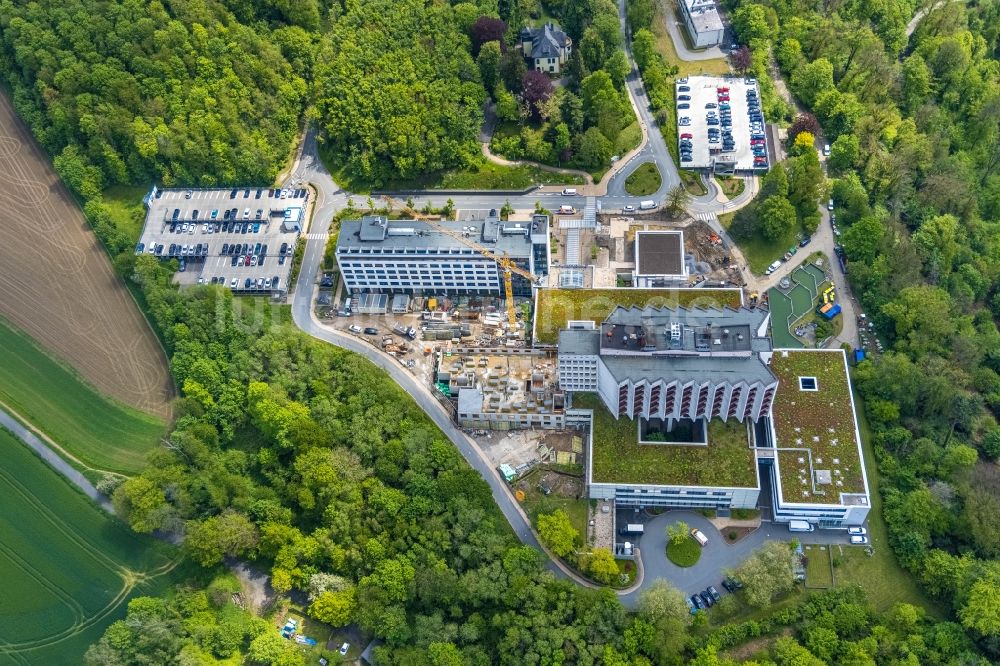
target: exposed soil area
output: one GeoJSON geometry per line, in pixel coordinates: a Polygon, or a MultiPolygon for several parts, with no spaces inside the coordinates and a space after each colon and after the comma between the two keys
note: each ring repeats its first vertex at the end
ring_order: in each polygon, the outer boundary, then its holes
{"type": "Polygon", "coordinates": [[[69,363],[96,388],[125,404],[167,418],[174,389],[163,350],[120,279],[116,275],[106,255],[79,208],[22,121],[15,114],[7,95],[0,93],[0,267],[3,279],[3,296],[0,300],[0,315],[31,336],[53,354],[69,363]]]}

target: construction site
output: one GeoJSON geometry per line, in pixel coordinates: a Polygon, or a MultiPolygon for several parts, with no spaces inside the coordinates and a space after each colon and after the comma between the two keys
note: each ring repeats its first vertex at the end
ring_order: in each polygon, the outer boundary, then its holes
{"type": "Polygon", "coordinates": [[[744,283],[737,265],[731,261],[731,255],[723,240],[705,222],[698,220],[681,223],[657,219],[653,216],[640,217],[613,215],[600,215],[598,227],[591,232],[591,241],[598,250],[593,261],[592,279],[582,287],[607,288],[640,286],[644,287],[743,286],[744,283]],[[637,242],[637,237],[653,234],[673,233],[682,235],[683,245],[678,270],[669,274],[650,274],[641,267],[641,244],[637,242]]]}
{"type": "Polygon", "coordinates": [[[468,429],[504,430],[536,426],[546,428],[562,428],[565,424],[565,395],[558,387],[556,361],[549,355],[529,350],[521,352],[496,353],[486,348],[481,349],[439,350],[435,384],[440,392],[456,401],[456,413],[459,424],[468,429]]]}

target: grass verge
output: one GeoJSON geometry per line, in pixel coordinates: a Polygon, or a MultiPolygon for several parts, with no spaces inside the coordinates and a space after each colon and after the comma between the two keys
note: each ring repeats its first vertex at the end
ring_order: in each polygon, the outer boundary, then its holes
{"type": "Polygon", "coordinates": [[[641,165],[627,177],[625,184],[625,191],[634,196],[646,196],[654,193],[660,188],[662,181],[662,177],[655,163],[651,162],[646,162],[641,165]]]}
{"type": "Polygon", "coordinates": [[[719,184],[722,191],[726,196],[730,200],[742,194],[745,190],[746,182],[743,178],[735,177],[717,176],[716,180],[719,184]]]}
{"type": "Polygon", "coordinates": [[[869,558],[862,549],[844,548],[845,554],[839,566],[835,567],[836,584],[858,584],[864,588],[873,606],[880,611],[888,610],[894,603],[909,603],[924,608],[930,616],[940,619],[945,617],[945,610],[922,593],[914,577],[900,566],[889,544],[887,531],[882,512],[882,500],[879,487],[880,483],[871,442],[872,436],[861,397],[855,390],[854,397],[872,505],[867,524],[868,534],[874,553],[869,558]]]}
{"type": "Polygon", "coordinates": [[[99,393],[69,369],[48,355],[29,338],[0,319],[0,399],[33,425],[50,437],[85,464],[94,468],[128,474],[138,472],[144,467],[146,454],[156,446],[165,429],[164,422],[114,401],[99,393]]]}
{"type": "Polygon", "coordinates": [[[833,572],[829,545],[805,545],[804,550],[806,559],[806,575],[805,584],[808,589],[826,589],[834,586],[833,572]]]}
{"type": "Polygon", "coordinates": [[[666,549],[666,556],[675,565],[681,567],[691,567],[699,561],[702,549],[692,538],[685,538],[684,540],[677,542],[668,541],[666,549]]]}
{"type": "Polygon", "coordinates": [[[103,201],[116,227],[125,233],[134,242],[138,242],[141,234],[145,219],[145,209],[142,202],[143,198],[149,191],[148,187],[121,185],[116,185],[105,190],[102,194],[103,201]]]}
{"type": "Polygon", "coordinates": [[[537,185],[558,184],[577,185],[584,184],[584,179],[579,175],[553,172],[528,165],[506,166],[484,160],[466,168],[446,170],[407,180],[400,179],[377,185],[344,169],[326,149],[320,149],[321,157],[336,182],[346,189],[359,194],[364,194],[374,190],[422,190],[426,189],[463,190],[520,190],[537,185]]]}
{"type": "Polygon", "coordinates": [[[683,186],[689,193],[695,196],[702,196],[708,193],[699,173],[688,170],[682,169],[678,171],[683,186]]]}
{"type": "MultiPolygon", "coordinates": [[[[733,237],[746,259],[749,266],[754,273],[762,274],[772,262],[782,257],[792,247],[796,247],[799,239],[800,229],[796,227],[780,238],[774,241],[766,239],[763,235],[757,234],[750,238],[739,236],[733,237]]],[[[720,223],[728,230],[736,214],[737,213],[727,213],[719,216],[720,223]]]]}

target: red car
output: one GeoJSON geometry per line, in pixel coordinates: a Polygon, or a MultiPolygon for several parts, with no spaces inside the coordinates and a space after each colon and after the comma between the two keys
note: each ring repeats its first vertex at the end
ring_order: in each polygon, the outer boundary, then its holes
{"type": "Polygon", "coordinates": [[[686,139],[693,139],[693,135],[690,133],[682,133],[679,138],[686,139]]]}
{"type": "Polygon", "coordinates": [[[717,87],[717,92],[724,93],[728,93],[729,91],[729,87],[717,87]]]}
{"type": "Polygon", "coordinates": [[[718,97],[718,101],[721,102],[726,102],[730,101],[730,97],[726,94],[720,94],[718,97]]]}
{"type": "Polygon", "coordinates": [[[244,264],[245,266],[249,266],[251,261],[251,256],[249,255],[248,254],[245,258],[244,264]]]}

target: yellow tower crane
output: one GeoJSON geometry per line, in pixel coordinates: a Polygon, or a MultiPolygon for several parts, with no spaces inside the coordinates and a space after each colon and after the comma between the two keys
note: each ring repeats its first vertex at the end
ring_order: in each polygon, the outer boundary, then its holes
{"type": "MultiPolygon", "coordinates": [[[[421,214],[408,205],[399,206],[415,219],[422,221],[435,230],[451,237],[465,245],[477,251],[484,256],[497,262],[503,277],[507,312],[509,326],[512,331],[516,328],[516,313],[514,305],[512,282],[512,275],[517,274],[525,278],[532,284],[537,282],[538,278],[528,271],[519,267],[506,253],[499,255],[477,242],[467,237],[461,232],[451,229],[426,215],[421,214]]],[[[396,203],[391,197],[385,197],[391,208],[396,203]]]]}

